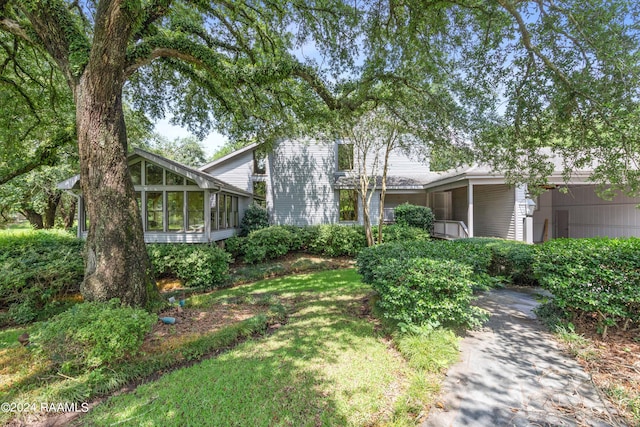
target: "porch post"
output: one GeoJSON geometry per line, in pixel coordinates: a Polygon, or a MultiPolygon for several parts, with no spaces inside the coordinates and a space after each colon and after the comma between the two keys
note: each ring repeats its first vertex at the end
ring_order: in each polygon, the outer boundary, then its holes
{"type": "Polygon", "coordinates": [[[211,194],[209,190],[204,190],[204,223],[205,225],[204,230],[206,239],[209,243],[211,240],[211,202],[210,197],[211,199],[211,194]]]}
{"type": "Polygon", "coordinates": [[[469,234],[469,237],[474,237],[474,224],[473,217],[474,219],[473,200],[473,185],[470,181],[468,184],[468,203],[467,222],[467,226],[469,234]]]}

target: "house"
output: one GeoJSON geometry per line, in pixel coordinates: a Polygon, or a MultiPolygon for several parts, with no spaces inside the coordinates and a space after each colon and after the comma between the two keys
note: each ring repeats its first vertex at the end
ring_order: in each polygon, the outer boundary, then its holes
{"type": "MultiPolygon", "coordinates": [[[[266,153],[258,144],[252,144],[214,161],[196,170],[137,148],[129,157],[129,165],[140,205],[147,242],[178,242],[191,243],[223,240],[233,235],[246,209],[252,201],[267,207],[271,223],[302,226],[329,223],[362,224],[362,206],[358,195],[357,164],[352,145],[335,141],[299,140],[282,140],[266,153]]],[[[588,182],[590,171],[576,171],[567,186],[559,169],[550,176],[542,194],[535,201],[535,211],[528,215],[527,203],[531,204],[526,186],[509,186],[502,175],[478,165],[444,172],[430,172],[428,159],[407,155],[397,149],[390,154],[384,212],[385,221],[393,221],[393,208],[405,202],[431,207],[436,217],[434,235],[446,238],[471,237],[495,237],[532,242],[537,242],[559,237],[640,236],[640,198],[618,196],[611,201],[597,198],[594,185],[588,182]]],[[[79,196],[79,235],[86,235],[87,223],[77,176],[59,184],[59,188],[73,192],[79,196]]],[[[380,180],[379,176],[370,205],[371,222],[376,223],[380,210],[380,180]]]]}
{"type": "MultiPolygon", "coordinates": [[[[536,198],[534,215],[527,217],[528,192],[526,186],[509,186],[503,175],[493,172],[486,166],[475,166],[443,172],[430,172],[427,159],[414,158],[395,150],[390,156],[384,211],[385,220],[393,220],[393,208],[405,202],[431,207],[436,217],[435,234],[444,237],[497,237],[514,240],[538,242],[557,237],[640,236],[640,198],[618,196],[611,200],[603,200],[596,195],[596,186],[588,181],[590,170],[575,171],[569,183],[565,183],[559,161],[542,194],[536,198]]],[[[353,157],[353,146],[337,142],[284,140],[278,143],[270,153],[262,153],[257,143],[250,145],[202,167],[201,171],[253,194],[265,203],[272,223],[302,226],[325,223],[362,224],[362,207],[358,196],[353,157]]],[[[379,181],[369,207],[373,223],[378,218],[380,206],[379,181]]]]}
{"type": "MultiPolygon", "coordinates": [[[[130,171],[142,217],[146,242],[171,243],[203,243],[225,239],[234,235],[244,211],[253,200],[253,195],[249,192],[222,181],[213,176],[149,152],[136,148],[128,157],[130,171]]],[[[58,188],[74,193],[78,198],[78,237],[86,237],[90,219],[87,217],[79,183],[80,179],[78,175],[58,184],[58,188]]]]}

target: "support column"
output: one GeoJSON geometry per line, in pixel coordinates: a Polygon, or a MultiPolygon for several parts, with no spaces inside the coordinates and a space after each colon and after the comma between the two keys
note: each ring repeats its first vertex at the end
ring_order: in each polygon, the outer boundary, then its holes
{"type": "Polygon", "coordinates": [[[525,243],[532,244],[534,243],[533,238],[533,217],[531,216],[525,216],[524,221],[524,239],[525,243]]]}
{"type": "Polygon", "coordinates": [[[474,204],[473,197],[473,185],[470,181],[468,184],[468,204],[467,221],[467,225],[469,237],[474,237],[474,215],[473,202],[474,204]]]}

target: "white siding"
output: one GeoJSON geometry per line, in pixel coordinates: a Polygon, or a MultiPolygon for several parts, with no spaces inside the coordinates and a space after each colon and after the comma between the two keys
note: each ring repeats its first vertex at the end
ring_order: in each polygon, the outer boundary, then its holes
{"type": "MultiPolygon", "coordinates": [[[[474,237],[498,237],[512,240],[518,238],[515,225],[517,213],[516,212],[516,193],[514,189],[506,185],[501,184],[499,185],[474,185],[473,188],[474,193],[473,197],[474,203],[474,237]]],[[[520,231],[520,240],[522,237],[522,231],[520,231]]]]}
{"type": "Polygon", "coordinates": [[[267,183],[267,205],[270,212],[270,221],[275,224],[282,224],[303,226],[308,225],[338,222],[338,192],[333,187],[335,176],[336,162],[334,152],[334,144],[311,141],[307,143],[296,141],[282,141],[275,148],[273,153],[268,156],[268,167],[270,172],[267,183]]]}
{"type": "Polygon", "coordinates": [[[595,187],[591,185],[577,186],[569,188],[569,194],[564,194],[557,190],[552,190],[553,211],[564,210],[568,211],[569,221],[569,237],[574,238],[603,236],[616,237],[629,237],[633,236],[640,237],[640,211],[636,207],[640,202],[640,198],[632,198],[624,196],[618,196],[610,201],[600,199],[595,192],[595,187]]]}
{"type": "Polygon", "coordinates": [[[253,176],[253,149],[225,161],[203,171],[224,182],[237,187],[253,194],[252,174],[253,176]]]}

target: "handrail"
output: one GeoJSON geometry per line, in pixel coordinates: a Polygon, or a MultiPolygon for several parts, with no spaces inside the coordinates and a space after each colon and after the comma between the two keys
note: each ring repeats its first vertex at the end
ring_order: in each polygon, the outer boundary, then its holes
{"type": "Polygon", "coordinates": [[[432,234],[434,237],[438,237],[446,239],[451,239],[468,238],[470,234],[466,225],[463,221],[443,220],[435,220],[434,223],[434,230],[432,234]]]}

